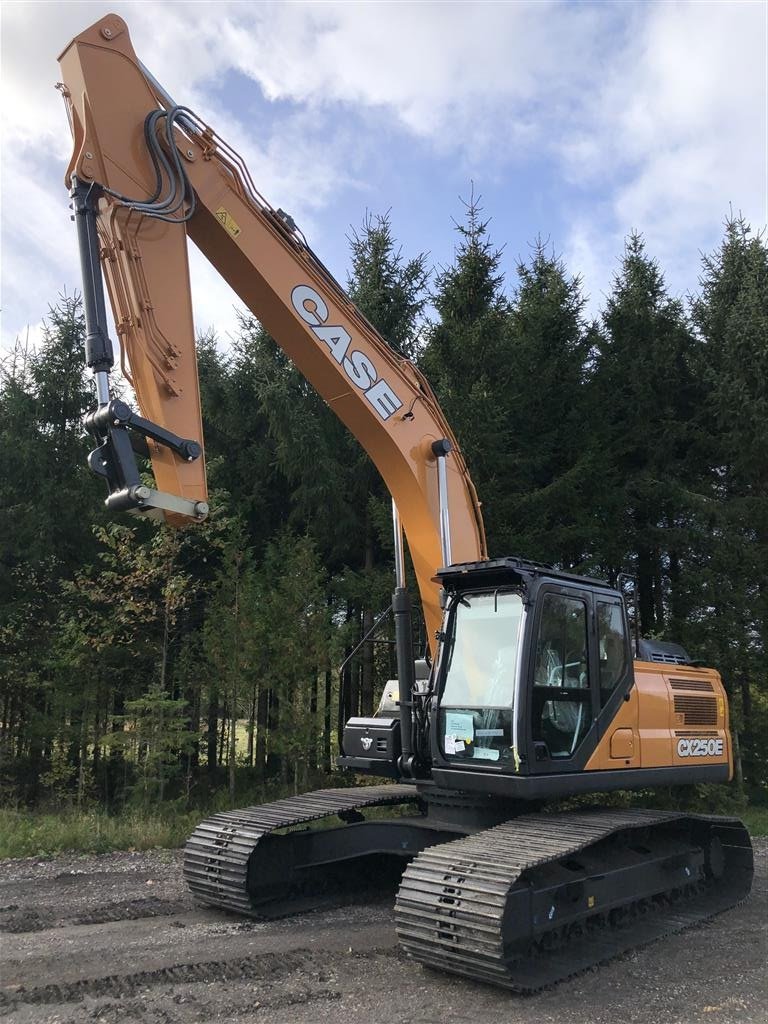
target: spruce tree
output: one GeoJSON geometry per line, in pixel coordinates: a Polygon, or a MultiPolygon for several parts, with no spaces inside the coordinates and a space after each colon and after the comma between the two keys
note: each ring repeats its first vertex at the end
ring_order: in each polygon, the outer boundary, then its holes
{"type": "Polygon", "coordinates": [[[590,409],[596,425],[594,443],[597,458],[596,505],[601,534],[598,543],[604,569],[610,576],[627,569],[636,573],[641,631],[666,636],[670,615],[677,627],[687,619],[689,600],[682,590],[681,576],[693,539],[695,503],[691,493],[697,474],[693,454],[697,441],[693,420],[701,402],[701,390],[692,367],[696,345],[680,301],[669,296],[659,264],[647,255],[642,237],[634,233],[627,239],[621,267],[609,296],[595,350],[594,374],[590,391],[590,409]]]}
{"type": "Polygon", "coordinates": [[[744,776],[753,786],[768,780],[768,761],[761,741],[768,723],[768,671],[765,664],[768,641],[768,246],[763,235],[754,235],[742,217],[727,221],[723,241],[714,253],[703,258],[700,295],[692,304],[692,317],[700,336],[699,367],[707,393],[699,414],[699,426],[706,442],[707,460],[703,468],[702,493],[708,529],[693,579],[702,607],[696,636],[703,650],[718,665],[735,701],[734,724],[743,732],[744,776]]]}
{"type": "Polygon", "coordinates": [[[459,239],[452,265],[441,270],[436,279],[433,303],[439,319],[429,332],[420,364],[436,394],[458,441],[481,499],[490,550],[499,554],[505,545],[503,501],[505,496],[504,468],[509,444],[505,403],[505,389],[509,381],[509,305],[503,293],[503,276],[500,270],[501,251],[492,244],[479,200],[473,193],[465,206],[465,221],[455,224],[459,239]]]}
{"type": "Polygon", "coordinates": [[[585,300],[579,278],[569,276],[564,264],[538,239],[529,261],[517,264],[518,284],[512,302],[504,388],[497,398],[505,414],[504,493],[499,497],[503,524],[502,543],[506,549],[569,568],[581,567],[590,556],[593,526],[594,461],[590,443],[590,414],[585,393],[585,374],[593,337],[584,319],[585,300]]]}
{"type": "Polygon", "coordinates": [[[326,574],[320,563],[312,540],[283,529],[270,544],[256,582],[252,643],[254,663],[260,686],[269,697],[272,713],[266,723],[266,735],[261,736],[260,748],[284,783],[292,783],[296,792],[306,789],[318,767],[322,721],[318,696],[319,679],[324,676],[330,660],[331,623],[325,594],[326,574]]]}
{"type": "Polygon", "coordinates": [[[429,277],[425,253],[406,261],[393,236],[390,214],[374,216],[366,214],[361,230],[353,230],[349,238],[352,266],[348,282],[348,293],[351,299],[398,354],[412,360],[418,355],[421,322],[426,301],[426,289],[429,277]]]}
{"type": "Polygon", "coordinates": [[[26,797],[35,797],[39,776],[50,769],[52,738],[59,725],[52,718],[58,667],[53,646],[53,635],[61,594],[61,582],[96,551],[91,529],[93,518],[102,518],[101,487],[85,466],[90,443],[83,435],[82,418],[93,403],[92,389],[86,378],[82,353],[85,329],[80,298],[64,296],[50,309],[44,324],[41,344],[37,350],[21,344],[0,364],[0,700],[8,715],[3,734],[15,736],[18,777],[23,778],[26,797]]]}
{"type": "MultiPolygon", "coordinates": [[[[211,589],[203,631],[203,651],[208,670],[209,707],[213,702],[218,707],[220,701],[227,710],[226,723],[228,738],[226,757],[230,801],[234,802],[237,760],[246,760],[238,748],[237,737],[238,722],[246,716],[253,705],[257,679],[255,669],[257,654],[255,647],[256,594],[252,552],[247,546],[243,529],[235,522],[223,544],[222,560],[211,589]]],[[[254,728],[252,718],[248,727],[254,728]]]]}
{"type": "Polygon", "coordinates": [[[92,387],[86,376],[82,352],[85,328],[80,298],[64,296],[50,310],[44,323],[42,341],[37,350],[18,347],[0,364],[0,560],[8,570],[19,561],[39,562],[55,555],[66,572],[80,565],[84,554],[95,550],[91,533],[92,509],[100,510],[102,487],[85,466],[87,454],[93,442],[84,436],[81,420],[94,403],[92,387]]]}

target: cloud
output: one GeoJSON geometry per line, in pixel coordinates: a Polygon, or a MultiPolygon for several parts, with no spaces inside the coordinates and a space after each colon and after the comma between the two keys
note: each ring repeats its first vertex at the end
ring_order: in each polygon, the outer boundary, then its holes
{"type": "Polygon", "coordinates": [[[464,3],[444,4],[265,4],[246,17],[239,6],[229,7],[234,15],[227,28],[228,52],[237,67],[257,80],[267,96],[315,105],[336,102],[386,108],[412,132],[455,147],[474,137],[476,128],[484,134],[483,115],[491,108],[507,111],[504,127],[525,107],[559,91],[597,43],[595,30],[600,21],[595,10],[552,2],[532,4],[464,3]]]}
{"type": "Polygon", "coordinates": [[[651,254],[658,258],[674,291],[692,287],[691,262],[697,250],[709,250],[717,244],[731,205],[758,229],[768,222],[768,5],[753,3],[698,3],[654,3],[632,13],[614,59],[595,85],[577,120],[562,141],[561,156],[570,182],[590,191],[588,199],[577,209],[566,250],[569,258],[593,263],[586,280],[609,282],[623,238],[632,228],[643,231],[651,254]],[[585,217],[585,208],[593,209],[595,191],[603,197],[603,216],[585,217]]]}
{"type": "MultiPolygon", "coordinates": [[[[118,1],[113,9],[128,21],[140,57],[176,98],[190,104],[242,153],[260,190],[275,204],[290,210],[322,252],[323,213],[342,195],[366,190],[366,171],[373,159],[392,161],[392,176],[397,176],[396,152],[380,152],[382,134],[424,147],[482,181],[502,178],[511,161],[552,169],[562,177],[561,218],[568,227],[564,253],[596,297],[608,289],[623,236],[634,227],[643,231],[675,287],[690,286],[692,252],[715,245],[730,202],[758,227],[766,221],[766,5],[746,2],[568,3],[552,0],[536,3],[236,3],[200,4],[118,1]]],[[[76,249],[60,178],[70,150],[60,99],[53,90],[57,70],[53,59],[69,39],[104,13],[98,3],[6,3],[3,7],[3,226],[5,339],[39,318],[40,305],[77,276],[76,249]]],[[[194,252],[191,257],[198,327],[234,328],[235,296],[194,252]]]]}
{"type": "MultiPolygon", "coordinates": [[[[6,348],[40,316],[40,310],[63,289],[79,282],[78,252],[62,178],[71,150],[62,99],[54,89],[58,76],[55,57],[73,37],[104,12],[91,3],[6,4],[3,8],[3,120],[2,187],[3,309],[2,346],[6,348]]],[[[126,18],[145,64],[157,71],[170,94],[192,106],[241,152],[257,184],[275,205],[286,207],[309,234],[316,225],[315,216],[335,190],[356,185],[345,165],[344,126],[334,127],[335,146],[320,145],[328,129],[327,119],[298,108],[286,113],[279,122],[246,123],[218,100],[215,85],[235,66],[226,56],[227,47],[203,5],[190,5],[189,10],[199,23],[190,23],[180,5],[150,3],[116,3],[112,9],[126,18]]],[[[192,246],[189,251],[197,329],[215,326],[223,337],[235,331],[239,299],[192,246]]]]}

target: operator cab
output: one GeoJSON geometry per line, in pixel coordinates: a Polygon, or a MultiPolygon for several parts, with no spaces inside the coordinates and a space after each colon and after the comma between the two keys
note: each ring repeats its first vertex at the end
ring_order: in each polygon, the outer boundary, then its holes
{"type": "Polygon", "coordinates": [[[457,565],[438,571],[437,578],[445,590],[446,609],[434,682],[435,699],[431,719],[431,757],[434,776],[449,785],[448,775],[459,770],[466,779],[473,772],[521,775],[544,775],[581,771],[634,681],[627,616],[621,594],[602,581],[560,572],[547,565],[513,558],[457,565]]]}
{"type": "MultiPolygon", "coordinates": [[[[588,785],[577,780],[634,684],[633,663],[626,611],[621,593],[601,580],[559,572],[549,565],[513,558],[451,565],[439,571],[435,579],[444,588],[445,608],[438,657],[429,679],[415,680],[407,721],[413,721],[416,754],[414,776],[418,782],[431,778],[439,787],[534,799],[584,790],[588,785]]],[[[349,719],[344,730],[338,765],[381,776],[405,777],[401,698],[390,680],[378,717],[349,719]]]]}

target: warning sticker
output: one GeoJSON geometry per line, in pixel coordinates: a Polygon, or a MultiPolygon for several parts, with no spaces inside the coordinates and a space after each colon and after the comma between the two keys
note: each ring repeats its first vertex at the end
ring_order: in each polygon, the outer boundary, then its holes
{"type": "Polygon", "coordinates": [[[241,232],[241,229],[229,213],[224,207],[220,207],[216,212],[216,216],[231,236],[237,238],[241,232]]]}

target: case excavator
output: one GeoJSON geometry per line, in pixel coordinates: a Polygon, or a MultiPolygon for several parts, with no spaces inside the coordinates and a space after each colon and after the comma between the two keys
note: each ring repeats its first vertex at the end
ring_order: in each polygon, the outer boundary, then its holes
{"type": "Polygon", "coordinates": [[[109,14],[74,39],[60,57],[63,93],[75,147],[66,173],[82,263],[87,363],[95,376],[96,404],[85,423],[96,444],[88,463],[106,481],[108,509],[158,517],[176,526],[202,521],[208,508],[187,253],[189,236],[365,449],[392,493],[396,562],[393,600],[398,675],[375,716],[350,718],[343,730],[338,767],[381,779],[380,784],[328,789],[216,815],[200,823],[186,844],[183,875],[196,900],[213,908],[256,917],[284,914],[357,866],[396,862],[403,868],[395,905],[396,932],[404,952],[422,964],[526,993],[729,908],[747,896],[752,878],[752,848],[745,826],[735,818],[646,809],[550,810],[568,796],[731,779],[733,762],[727,698],[718,672],[699,666],[676,644],[631,639],[623,592],[609,584],[518,557],[488,558],[479,503],[459,447],[427,381],[414,365],[397,355],[358,310],[312,250],[291,217],[260,196],[240,155],[193,111],[173,100],[135,54],[124,20],[109,14]],[[405,579],[404,536],[408,544],[430,643],[431,665],[414,659],[411,602],[405,579]],[[104,282],[114,317],[123,371],[135,391],[140,414],[109,392],[114,353],[108,330],[104,282]],[[149,448],[155,487],[143,483],[133,450],[138,441],[149,448]]]}

